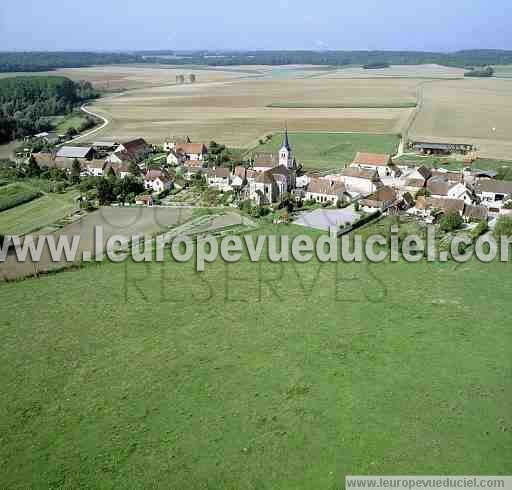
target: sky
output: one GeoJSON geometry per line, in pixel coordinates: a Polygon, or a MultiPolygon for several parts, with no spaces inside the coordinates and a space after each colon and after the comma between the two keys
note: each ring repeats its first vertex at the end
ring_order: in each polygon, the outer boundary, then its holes
{"type": "Polygon", "coordinates": [[[476,48],[512,49],[512,2],[508,0],[358,0],[354,1],[334,0],[216,0],[190,0],[179,2],[175,0],[89,0],[85,2],[71,2],[63,0],[0,0],[0,51],[17,50],[85,50],[120,51],[132,50],[239,49],[372,50],[376,49],[389,50],[451,51],[476,48]]]}

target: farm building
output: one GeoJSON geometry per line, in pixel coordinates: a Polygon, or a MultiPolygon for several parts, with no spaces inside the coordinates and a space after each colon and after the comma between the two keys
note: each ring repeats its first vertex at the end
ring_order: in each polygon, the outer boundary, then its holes
{"type": "Polygon", "coordinates": [[[95,156],[95,150],[91,147],[81,147],[67,146],[63,146],[57,151],[56,158],[62,158],[84,160],[92,160],[95,156]]]}
{"type": "Polygon", "coordinates": [[[429,155],[449,155],[454,154],[467,155],[475,150],[474,145],[470,144],[456,143],[443,143],[421,142],[412,142],[409,146],[414,150],[419,153],[429,155]]]}
{"type": "Polygon", "coordinates": [[[488,179],[483,179],[478,182],[476,189],[476,193],[483,205],[489,208],[489,212],[494,213],[499,213],[502,208],[504,203],[512,198],[512,182],[504,181],[499,181],[488,179]]]}

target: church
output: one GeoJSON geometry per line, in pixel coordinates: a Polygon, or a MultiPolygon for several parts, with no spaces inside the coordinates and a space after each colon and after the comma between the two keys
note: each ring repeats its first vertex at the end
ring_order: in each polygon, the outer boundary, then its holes
{"type": "Polygon", "coordinates": [[[250,198],[254,200],[259,204],[271,204],[279,201],[282,194],[287,192],[291,192],[295,188],[295,184],[297,165],[290,143],[287,129],[285,129],[282,145],[277,154],[273,153],[258,153],[254,155],[252,166],[254,172],[254,176],[249,182],[250,198]]]}

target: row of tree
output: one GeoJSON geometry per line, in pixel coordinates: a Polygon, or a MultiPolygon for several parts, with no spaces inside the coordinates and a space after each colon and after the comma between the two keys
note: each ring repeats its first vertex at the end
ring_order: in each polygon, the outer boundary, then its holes
{"type": "Polygon", "coordinates": [[[284,65],[295,64],[340,65],[354,64],[359,65],[371,65],[375,63],[396,64],[419,64],[432,63],[458,67],[512,64],[512,51],[502,50],[465,50],[452,53],[402,51],[255,51],[217,52],[213,53],[205,51],[195,51],[183,53],[176,53],[167,50],[132,53],[53,52],[8,52],[0,53],[0,72],[45,71],[58,68],[91,66],[96,65],[132,63],[154,63],[180,65],[204,65],[215,66],[238,65],[284,65]]]}
{"type": "MultiPolygon", "coordinates": [[[[181,85],[179,84],[184,84],[186,79],[184,75],[182,74],[178,74],[180,75],[176,75],[176,84],[181,85]]],[[[188,80],[191,84],[195,83],[197,79],[195,74],[189,74],[188,76],[188,80]]]]}
{"type": "Polygon", "coordinates": [[[482,69],[477,69],[473,68],[469,71],[464,74],[465,77],[492,77],[494,74],[494,70],[492,67],[488,66],[482,69]]]}
{"type": "Polygon", "coordinates": [[[143,62],[144,60],[142,56],[129,54],[111,53],[73,52],[0,52],[0,72],[27,72],[46,71],[59,68],[84,67],[98,65],[126,63],[143,62]]]}

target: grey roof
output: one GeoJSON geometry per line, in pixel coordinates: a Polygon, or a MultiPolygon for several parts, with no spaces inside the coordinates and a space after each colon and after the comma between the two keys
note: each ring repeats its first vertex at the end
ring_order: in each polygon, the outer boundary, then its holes
{"type": "Polygon", "coordinates": [[[475,219],[486,220],[487,220],[488,216],[488,211],[487,207],[483,206],[473,205],[466,204],[464,208],[464,213],[463,211],[464,216],[475,219]]]}
{"type": "Polygon", "coordinates": [[[378,174],[377,170],[372,170],[360,169],[356,167],[346,167],[341,171],[341,175],[345,177],[350,177],[363,179],[375,181],[378,180],[378,174]]]}
{"type": "Polygon", "coordinates": [[[286,127],[283,139],[283,142],[281,148],[286,148],[289,152],[291,149],[291,148],[289,144],[287,128],[286,127]]]}
{"type": "Polygon", "coordinates": [[[424,149],[433,149],[448,150],[461,149],[472,148],[474,145],[463,143],[438,143],[418,142],[414,142],[413,145],[415,148],[424,149]]]}
{"type": "Polygon", "coordinates": [[[89,153],[93,149],[90,147],[82,147],[64,146],[59,149],[57,153],[57,157],[72,158],[86,158],[89,153]]]}
{"type": "Polygon", "coordinates": [[[489,179],[481,179],[478,183],[478,187],[481,192],[486,192],[498,194],[504,194],[506,195],[512,193],[512,181],[500,181],[489,179]]]}

